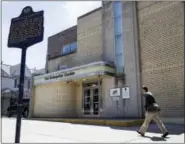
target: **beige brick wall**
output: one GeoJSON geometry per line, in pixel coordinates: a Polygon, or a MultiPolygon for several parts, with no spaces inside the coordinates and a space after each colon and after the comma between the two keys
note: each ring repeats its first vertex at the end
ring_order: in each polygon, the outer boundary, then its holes
{"type": "Polygon", "coordinates": [[[77,32],[77,52],[73,54],[68,55],[54,59],[48,61],[48,68],[49,72],[57,71],[57,69],[56,69],[58,64],[63,65],[67,65],[67,67],[72,67],[81,65],[93,62],[102,60],[102,55],[103,51],[102,46],[102,26],[101,9],[98,10],[90,14],[78,19],[77,32]]]}
{"type": "Polygon", "coordinates": [[[154,4],[159,2],[157,1],[146,1],[144,2],[138,2],[137,5],[138,10],[139,10],[149,7],[149,6],[154,4]]]}
{"type": "Polygon", "coordinates": [[[78,117],[83,117],[82,104],[83,90],[82,82],[78,82],[76,90],[76,112],[78,117]]]}
{"type": "Polygon", "coordinates": [[[141,8],[141,6],[146,2],[138,2],[139,9],[138,14],[139,19],[140,43],[141,60],[142,78],[142,84],[147,85],[152,92],[155,96],[157,101],[162,109],[162,116],[171,117],[184,117],[184,11],[183,2],[159,2],[151,4],[141,8]]]}
{"type": "Polygon", "coordinates": [[[75,56],[78,54],[74,53],[69,55],[64,56],[49,60],[48,63],[48,71],[51,72],[57,71],[57,68],[58,64],[62,65],[66,65],[68,67],[72,67],[78,64],[78,62],[76,60],[77,57],[75,56]]]}
{"type": "Polygon", "coordinates": [[[76,116],[76,85],[74,84],[65,84],[61,82],[57,82],[55,83],[47,84],[43,84],[35,87],[34,104],[34,108],[33,106],[34,112],[33,116],[34,115],[36,117],[65,117],[76,116]]]}
{"type": "Polygon", "coordinates": [[[106,77],[108,78],[103,78],[102,83],[102,98],[103,96],[102,100],[103,100],[102,104],[103,108],[102,115],[104,117],[116,117],[118,115],[117,111],[117,107],[116,102],[111,100],[110,95],[110,89],[115,87],[115,78],[111,77],[106,77]]]}
{"type": "Polygon", "coordinates": [[[77,60],[82,64],[90,63],[91,62],[98,61],[102,59],[102,52],[103,54],[102,45],[102,20],[101,16],[102,9],[100,9],[86,16],[79,19],[78,18],[77,31],[77,39],[78,45],[77,60]]]}

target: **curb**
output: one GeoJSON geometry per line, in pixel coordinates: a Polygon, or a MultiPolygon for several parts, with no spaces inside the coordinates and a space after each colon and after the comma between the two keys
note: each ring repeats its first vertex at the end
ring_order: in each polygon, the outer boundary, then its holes
{"type": "Polygon", "coordinates": [[[96,120],[92,119],[63,119],[47,118],[31,118],[31,120],[39,120],[44,121],[59,122],[70,123],[77,124],[81,124],[96,125],[112,126],[118,126],[123,127],[121,126],[125,127],[140,126],[143,122],[144,120],[143,119],[131,120],[102,120],[94,119],[96,120]]]}

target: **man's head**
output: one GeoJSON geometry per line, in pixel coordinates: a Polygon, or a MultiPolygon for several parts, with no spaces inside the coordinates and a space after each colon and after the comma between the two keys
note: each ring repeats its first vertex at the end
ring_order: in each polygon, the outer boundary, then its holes
{"type": "Polygon", "coordinates": [[[144,93],[148,92],[148,87],[144,86],[143,85],[142,89],[144,93]]]}

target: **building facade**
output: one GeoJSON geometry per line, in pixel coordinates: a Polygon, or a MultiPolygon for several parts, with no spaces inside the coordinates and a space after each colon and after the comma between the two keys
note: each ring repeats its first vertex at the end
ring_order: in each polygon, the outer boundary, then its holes
{"type": "MultiPolygon", "coordinates": [[[[2,64],[1,67],[1,82],[2,80],[1,86],[3,92],[5,90],[8,89],[15,91],[18,91],[19,86],[20,72],[20,64],[14,65],[10,65],[2,64]]],[[[30,69],[26,66],[25,65],[25,70],[24,87],[25,91],[30,90],[31,86],[31,79],[32,75],[30,69]]],[[[26,94],[25,96],[27,97],[26,94]]]]}
{"type": "MultiPolygon", "coordinates": [[[[16,65],[11,65],[1,64],[1,111],[2,115],[7,115],[7,108],[11,105],[11,101],[15,102],[17,100],[19,88],[20,69],[20,64],[16,65]]],[[[27,101],[28,100],[30,99],[31,79],[32,76],[30,71],[26,65],[25,69],[24,92],[23,99],[27,101]]]]}
{"type": "Polygon", "coordinates": [[[34,77],[33,89],[32,92],[33,96],[31,101],[30,110],[30,117],[89,117],[108,118],[112,117],[117,118],[139,118],[143,117],[144,107],[143,99],[141,95],[141,86],[146,84],[156,97],[157,101],[162,109],[162,117],[184,117],[184,37],[184,2],[121,2],[103,1],[101,7],[79,17],[77,21],[77,25],[48,38],[48,51],[46,61],[46,74],[34,77]],[[115,102],[110,96],[110,90],[114,88],[123,88],[128,87],[130,92],[128,99],[119,98],[115,102]]]}

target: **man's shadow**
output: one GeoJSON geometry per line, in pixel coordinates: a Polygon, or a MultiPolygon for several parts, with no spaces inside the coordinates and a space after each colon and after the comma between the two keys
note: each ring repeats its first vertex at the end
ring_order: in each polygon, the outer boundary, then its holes
{"type": "Polygon", "coordinates": [[[145,138],[149,138],[153,141],[166,141],[167,138],[170,138],[168,137],[164,137],[166,138],[154,136],[153,137],[147,136],[142,136],[145,138]]]}

